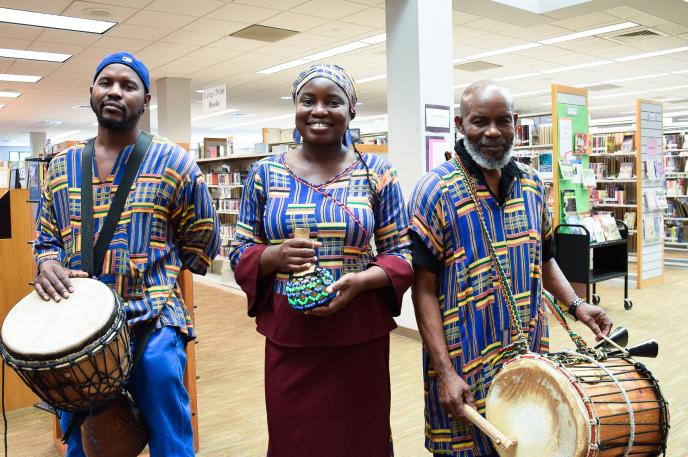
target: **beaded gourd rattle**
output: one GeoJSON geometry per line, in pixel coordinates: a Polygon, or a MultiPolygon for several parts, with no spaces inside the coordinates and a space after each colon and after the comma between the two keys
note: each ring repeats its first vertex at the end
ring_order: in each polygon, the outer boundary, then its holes
{"type": "MultiPolygon", "coordinates": [[[[291,273],[286,286],[286,294],[289,305],[294,309],[298,311],[307,311],[322,306],[326,305],[335,297],[336,293],[328,293],[326,288],[334,282],[334,278],[329,271],[318,266],[317,263],[304,272],[291,273]]],[[[295,238],[309,239],[310,236],[308,228],[299,227],[295,229],[295,238]]]]}

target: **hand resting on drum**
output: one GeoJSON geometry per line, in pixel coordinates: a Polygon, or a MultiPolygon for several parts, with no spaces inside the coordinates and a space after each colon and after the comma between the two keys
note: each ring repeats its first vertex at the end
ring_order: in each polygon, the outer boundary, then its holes
{"type": "Polygon", "coordinates": [[[439,375],[439,401],[444,410],[453,417],[456,421],[468,421],[465,411],[465,404],[475,408],[475,401],[469,386],[455,371],[451,370],[439,375]]]}
{"type": "Polygon", "coordinates": [[[34,280],[34,287],[39,296],[46,301],[52,299],[57,302],[60,302],[62,298],[68,298],[70,293],[74,290],[69,278],[89,278],[88,273],[80,270],[72,270],[67,268],[59,262],[54,260],[48,260],[40,265],[38,273],[34,280]]]}

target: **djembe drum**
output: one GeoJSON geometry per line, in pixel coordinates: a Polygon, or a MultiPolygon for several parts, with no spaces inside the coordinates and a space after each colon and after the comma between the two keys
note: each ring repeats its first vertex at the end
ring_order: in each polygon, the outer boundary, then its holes
{"type": "Polygon", "coordinates": [[[566,352],[543,356],[531,353],[519,356],[507,362],[492,382],[486,402],[486,419],[510,438],[516,441],[515,451],[506,452],[496,447],[502,457],[549,457],[553,456],[578,457],[655,456],[665,449],[669,425],[668,408],[656,380],[644,365],[628,357],[610,357],[605,361],[597,361],[580,353],[566,352]]]}
{"type": "Polygon", "coordinates": [[[135,456],[145,447],[148,437],[147,428],[141,418],[134,413],[128,400],[123,395],[132,367],[132,356],[125,314],[121,300],[107,285],[93,279],[73,278],[74,293],[59,302],[44,301],[34,290],[10,310],[0,332],[0,351],[4,360],[39,397],[54,408],[87,416],[82,429],[82,438],[89,438],[91,453],[85,445],[88,457],[102,455],[135,456]],[[108,455],[97,442],[97,435],[106,435],[114,442],[127,445],[108,455]],[[122,427],[122,420],[129,423],[122,427]]]}

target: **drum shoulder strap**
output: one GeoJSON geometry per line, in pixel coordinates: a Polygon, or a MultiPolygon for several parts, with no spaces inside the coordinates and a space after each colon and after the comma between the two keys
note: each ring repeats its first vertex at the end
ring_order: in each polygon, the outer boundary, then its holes
{"type": "Polygon", "coordinates": [[[140,131],[135,144],[126,164],[125,170],[109,209],[94,247],[93,191],[92,186],[92,174],[95,137],[89,140],[82,151],[81,170],[81,249],[82,269],[92,276],[99,276],[102,270],[102,264],[106,253],[130,191],[146,153],[149,148],[153,138],[148,132],[140,131]]]}

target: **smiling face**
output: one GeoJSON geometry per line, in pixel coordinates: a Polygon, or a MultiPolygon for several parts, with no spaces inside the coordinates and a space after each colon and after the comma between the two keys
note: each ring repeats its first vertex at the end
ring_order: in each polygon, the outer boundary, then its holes
{"type": "Polygon", "coordinates": [[[296,99],[296,109],[295,124],[303,139],[304,144],[325,145],[340,143],[352,118],[349,103],[345,93],[342,88],[329,79],[317,77],[306,83],[299,92],[296,99]]]}
{"type": "Polygon", "coordinates": [[[111,64],[104,68],[97,77],[91,90],[91,106],[97,117],[99,125],[109,129],[125,130],[136,126],[150,100],[150,94],[146,93],[144,84],[135,71],[126,65],[118,64],[111,64]]]}
{"type": "Polygon", "coordinates": [[[464,143],[469,151],[477,151],[483,159],[492,164],[500,164],[508,160],[515,136],[515,124],[518,116],[513,112],[513,105],[509,96],[496,86],[485,86],[475,89],[463,97],[461,107],[461,115],[456,117],[457,128],[465,135],[464,143]]]}

